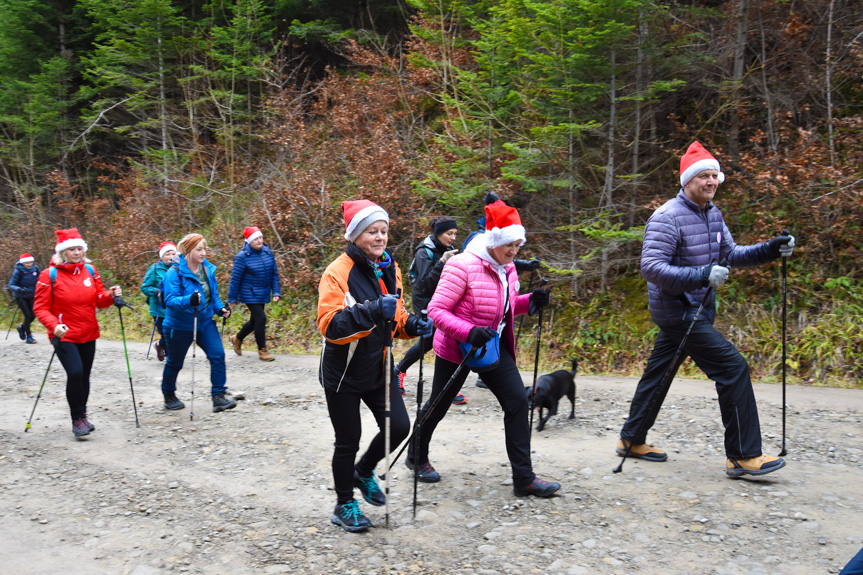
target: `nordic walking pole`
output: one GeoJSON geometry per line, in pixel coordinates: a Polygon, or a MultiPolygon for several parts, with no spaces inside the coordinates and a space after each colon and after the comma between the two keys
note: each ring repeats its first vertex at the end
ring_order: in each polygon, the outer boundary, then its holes
{"type": "MultiPolygon", "coordinates": [[[[520,338],[520,334],[525,317],[523,314],[520,318],[518,327],[515,339],[516,346],[517,346],[520,338]]],[[[532,292],[532,287],[533,285],[534,275],[532,271],[530,273],[530,278],[528,288],[528,293],[532,292]]]]}
{"type": "MultiPolygon", "coordinates": [[[[678,362],[684,347],[686,341],[695,324],[704,308],[705,302],[709,300],[714,288],[709,286],[692,320],[679,345],[673,360],[670,364],[664,375],[660,385],[655,389],[648,404],[646,413],[652,414],[658,397],[664,397],[673,379],[674,374],[679,366],[678,362]]],[[[625,450],[621,463],[615,468],[613,468],[613,473],[621,473],[623,464],[631,451],[632,441],[628,441],[624,440],[625,450]]],[[[642,435],[644,424],[647,418],[643,418],[639,428],[638,435],[642,435]]],[[[725,267],[729,267],[726,259],[718,265],[725,267]]]]}
{"type": "MultiPolygon", "coordinates": [[[[417,412],[415,420],[415,428],[413,441],[415,454],[419,452],[420,444],[420,438],[419,421],[421,413],[423,389],[423,364],[425,351],[424,346],[424,336],[420,335],[420,342],[419,375],[417,385],[416,397],[417,405],[417,412]]],[[[416,518],[417,498],[419,466],[414,464],[413,475],[413,517],[416,518]]],[[[424,308],[421,312],[421,318],[424,323],[427,319],[429,313],[424,308]]]]}
{"type": "Polygon", "coordinates": [[[54,348],[47,368],[38,392],[36,400],[25,428],[25,434],[31,427],[31,422],[37,405],[39,400],[52,363],[60,344],[60,338],[55,336],[50,341],[54,348]]]}
{"type": "MultiPolygon", "coordinates": [[[[392,321],[387,319],[384,323],[385,335],[385,351],[384,355],[385,385],[384,435],[385,447],[385,465],[389,471],[391,444],[391,400],[392,370],[391,366],[392,346],[392,321]]],[[[389,509],[390,487],[390,472],[385,475],[385,524],[387,529],[389,529],[389,509]]],[[[401,290],[397,290],[397,297],[401,299],[401,290]]]]}
{"type": "Polygon", "coordinates": [[[8,340],[9,333],[11,332],[11,329],[15,322],[15,320],[17,316],[18,311],[18,307],[16,307],[14,311],[12,321],[11,320],[8,330],[7,328],[7,333],[5,339],[8,340]]]}
{"type": "MultiPolygon", "coordinates": [[[[461,371],[467,363],[469,359],[472,355],[475,359],[479,359],[484,356],[486,348],[472,348],[465,356],[453,374],[441,390],[434,398],[429,401],[430,405],[424,416],[416,425],[415,432],[421,429],[422,425],[426,422],[441,400],[458,376],[461,371]],[[482,352],[477,355],[477,352],[482,352]]],[[[412,434],[403,445],[387,469],[388,473],[390,471],[407,447],[412,442],[414,435],[412,434]]]]}
{"type": "MultiPolygon", "coordinates": [[[[787,256],[782,257],[781,273],[782,277],[781,281],[782,301],[782,446],[779,457],[787,455],[786,446],[786,349],[787,339],[786,335],[787,299],[787,293],[786,289],[787,279],[787,256]]],[[[781,235],[786,236],[791,235],[787,229],[783,229],[781,235]]]]}
{"type": "Polygon", "coordinates": [[[122,313],[122,308],[127,306],[130,310],[134,309],[119,296],[113,297],[114,304],[117,308],[121,327],[121,334],[124,346],[124,350],[132,398],[135,417],[136,428],[140,428],[140,424],[137,411],[137,406],[134,391],[130,365],[124,329],[124,325],[122,313]]]}
{"type": "Polygon", "coordinates": [[[149,359],[149,355],[153,342],[156,329],[157,317],[154,317],[154,322],[153,329],[151,334],[151,338],[149,344],[146,357],[147,361],[149,359]]]}
{"type": "MultiPolygon", "coordinates": [[[[532,392],[532,399],[535,395],[538,375],[538,365],[540,349],[542,324],[543,308],[540,308],[538,312],[538,319],[536,343],[535,357],[532,392]]],[[[530,405],[529,428],[529,438],[532,433],[534,410],[532,400],[530,405]]],[[[548,283],[548,279],[543,277],[540,282],[540,288],[545,287],[548,283]]]]}
{"type": "MultiPolygon", "coordinates": [[[[196,347],[197,329],[197,304],[193,308],[193,334],[192,347],[193,351],[192,360],[192,376],[191,389],[190,412],[190,421],[193,421],[194,417],[194,400],[195,370],[196,347]]],[[[198,294],[198,290],[195,290],[194,294],[198,294]]]]}
{"type": "Polygon", "coordinates": [[[220,337],[222,339],[224,339],[224,334],[225,330],[226,322],[228,318],[223,316],[222,319],[222,325],[220,337]]]}

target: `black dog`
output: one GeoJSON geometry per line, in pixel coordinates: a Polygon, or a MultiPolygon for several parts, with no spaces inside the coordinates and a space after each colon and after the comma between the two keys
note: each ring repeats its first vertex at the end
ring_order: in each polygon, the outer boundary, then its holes
{"type": "Polygon", "coordinates": [[[572,371],[560,370],[538,377],[536,384],[536,393],[534,398],[533,387],[525,386],[530,409],[538,408],[540,418],[537,427],[537,431],[542,431],[546,423],[553,415],[557,414],[559,401],[566,395],[571,402],[572,406],[569,419],[575,419],[575,409],[574,405],[576,394],[575,376],[577,369],[577,359],[572,358],[572,371]],[[547,415],[543,416],[543,409],[547,409],[547,415]]]}

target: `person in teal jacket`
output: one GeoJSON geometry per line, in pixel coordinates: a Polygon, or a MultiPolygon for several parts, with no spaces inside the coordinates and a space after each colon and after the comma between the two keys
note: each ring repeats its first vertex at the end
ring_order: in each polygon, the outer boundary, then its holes
{"type": "Polygon", "coordinates": [[[159,260],[152,264],[147,271],[141,286],[141,291],[148,299],[150,316],[154,318],[154,328],[160,333],[160,340],[154,344],[159,362],[166,360],[167,346],[164,334],[163,324],[165,309],[161,304],[159,295],[161,291],[162,282],[174,258],[177,254],[177,249],[174,243],[166,241],[160,244],[159,251],[159,260]]]}
{"type": "Polygon", "coordinates": [[[197,322],[196,342],[206,355],[210,363],[211,393],[214,413],[235,408],[237,403],[226,395],[227,390],[224,347],[213,315],[219,315],[227,319],[231,312],[220,299],[215,274],[216,267],[206,260],[207,242],[201,234],[192,233],[186,235],[178,244],[180,255],[178,264],[168,269],[162,284],[163,297],[166,307],[166,312],[163,327],[168,345],[167,360],[163,371],[162,388],[166,409],[177,410],[186,407],[176,396],[176,382],[178,373],[182,368],[187,351],[193,341],[193,333],[197,322]]]}

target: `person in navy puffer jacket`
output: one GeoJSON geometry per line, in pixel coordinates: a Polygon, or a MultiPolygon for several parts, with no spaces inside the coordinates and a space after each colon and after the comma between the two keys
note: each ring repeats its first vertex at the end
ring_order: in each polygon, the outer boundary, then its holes
{"type": "Polygon", "coordinates": [[[280,298],[280,280],[273,251],[264,243],[262,232],[256,227],[246,227],[244,231],[245,241],[243,247],[235,257],[228,292],[228,303],[233,311],[238,301],[245,303],[249,309],[251,317],[241,328],[237,334],[230,337],[235,353],[241,356],[243,339],[253,331],[258,349],[259,359],[263,361],[272,361],[276,359],[266,350],[266,326],[267,320],[264,308],[272,296],[272,301],[277,302],[280,298]]]}
{"type": "Polygon", "coordinates": [[[35,344],[36,340],[32,335],[30,327],[32,322],[36,317],[33,309],[36,285],[39,274],[41,270],[35,263],[34,258],[30,253],[23,253],[19,258],[9,282],[8,287],[22,313],[23,323],[16,327],[21,340],[25,340],[29,344],[35,344]]]}
{"type": "Polygon", "coordinates": [[[163,372],[162,387],[166,409],[171,410],[183,409],[186,405],[176,397],[176,381],[189,348],[194,340],[205,353],[210,363],[211,393],[214,413],[235,408],[237,403],[227,394],[225,356],[224,347],[213,316],[217,315],[227,318],[232,313],[224,305],[219,295],[215,274],[216,266],[206,260],[207,242],[201,234],[190,233],[178,242],[179,262],[168,270],[161,285],[166,311],[163,327],[168,345],[167,358],[163,372]]]}
{"type": "Polygon", "coordinates": [[[734,346],[723,337],[713,325],[716,313],[714,291],[727,280],[730,267],[752,267],[791,255],[796,240],[791,235],[779,236],[766,242],[749,246],[736,245],[719,209],[711,202],[718,187],[724,180],[718,161],[698,143],[694,142],[681,159],[680,192],[652,214],[645,227],[641,264],[642,274],[647,281],[651,316],[660,331],[632,400],[629,417],[622,428],[616,451],[619,456],[635,457],[649,461],[667,461],[667,453],[646,443],[647,432],[652,427],[670,385],[661,386],[665,375],[671,368],[671,378],[688,355],[716,385],[725,432],[726,472],[729,476],[762,475],[783,468],[786,462],[780,458],[763,455],[759,420],[747,362],[734,346]],[[691,329],[676,365],[671,364],[690,325],[691,329]],[[703,311],[695,322],[695,314],[703,302],[703,311]],[[657,392],[656,400],[651,407],[651,400],[657,392]]]}

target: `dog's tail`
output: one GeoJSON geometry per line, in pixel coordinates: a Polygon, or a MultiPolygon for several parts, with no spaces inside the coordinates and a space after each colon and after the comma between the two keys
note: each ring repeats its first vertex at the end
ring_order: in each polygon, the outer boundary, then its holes
{"type": "Polygon", "coordinates": [[[576,357],[572,357],[571,361],[572,363],[572,367],[573,377],[576,374],[578,365],[578,361],[576,357]]]}

